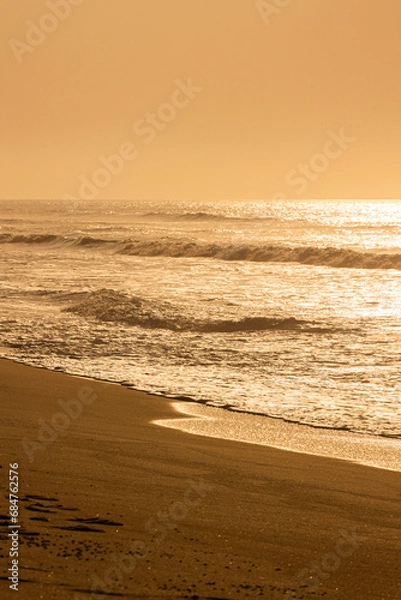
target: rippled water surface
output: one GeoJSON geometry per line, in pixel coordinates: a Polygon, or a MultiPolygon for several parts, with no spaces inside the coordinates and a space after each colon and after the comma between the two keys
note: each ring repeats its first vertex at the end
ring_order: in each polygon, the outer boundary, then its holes
{"type": "Polygon", "coordinates": [[[343,202],[315,201],[186,203],[130,202],[0,202],[0,207],[0,246],[1,252],[0,327],[2,355],[35,364],[114,381],[124,381],[139,389],[192,398],[199,401],[245,411],[261,413],[303,423],[401,438],[401,202],[343,202]]]}

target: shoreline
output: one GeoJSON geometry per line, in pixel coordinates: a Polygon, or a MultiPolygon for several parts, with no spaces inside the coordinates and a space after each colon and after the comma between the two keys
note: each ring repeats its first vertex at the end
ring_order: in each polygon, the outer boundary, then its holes
{"type": "MultiPolygon", "coordinates": [[[[124,387],[32,367],[2,359],[0,363],[0,393],[4,414],[1,424],[1,439],[6,440],[2,459],[3,488],[6,493],[8,463],[19,463],[20,548],[19,585],[24,599],[51,598],[82,600],[97,597],[145,598],[150,599],[264,598],[295,600],[316,598],[365,600],[372,597],[394,600],[401,594],[401,573],[397,567],[401,550],[400,473],[368,467],[345,461],[279,450],[266,446],[198,436],[154,424],[155,420],[177,418],[169,399],[133,391],[124,387]]],[[[2,579],[0,585],[4,599],[15,597],[7,585],[8,551],[7,522],[1,524],[2,579]]],[[[2,515],[7,515],[7,505],[2,506],[2,515]]]]}
{"type": "Polygon", "coordinates": [[[162,398],[170,402],[176,414],[181,414],[177,418],[154,420],[156,424],[163,427],[171,427],[193,435],[204,436],[265,446],[285,451],[322,457],[344,460],[375,468],[401,472],[401,438],[361,433],[345,430],[307,424],[259,413],[237,410],[227,407],[216,407],[196,400],[184,395],[164,395],[135,388],[129,383],[114,381],[83,375],[79,375],[44,366],[31,365],[17,359],[0,357],[0,361],[4,360],[28,367],[62,374],[79,379],[119,386],[135,393],[142,393],[150,397],[162,398]],[[230,421],[230,429],[227,433],[227,421],[230,421]],[[244,424],[245,420],[249,421],[245,428],[244,424]]]}
{"type": "Polygon", "coordinates": [[[154,421],[160,426],[173,428],[196,435],[253,444],[308,455],[347,461],[375,468],[397,472],[401,472],[401,440],[326,428],[320,428],[245,412],[227,410],[197,403],[173,401],[172,405],[180,416],[174,419],[154,421]]]}

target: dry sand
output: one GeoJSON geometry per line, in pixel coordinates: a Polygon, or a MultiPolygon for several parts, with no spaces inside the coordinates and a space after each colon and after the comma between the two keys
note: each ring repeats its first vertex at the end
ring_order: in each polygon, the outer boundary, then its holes
{"type": "Polygon", "coordinates": [[[1,566],[0,598],[33,599],[145,598],[150,599],[198,598],[203,599],[253,598],[290,599],[314,598],[364,600],[401,598],[401,473],[357,465],[350,462],[283,451],[263,446],[197,436],[153,424],[152,420],[177,417],[168,400],[133,391],[120,386],[77,378],[0,360],[1,433],[2,449],[1,566]],[[10,591],[7,570],[11,565],[7,492],[9,463],[18,463],[19,485],[19,592],[10,591]]]}

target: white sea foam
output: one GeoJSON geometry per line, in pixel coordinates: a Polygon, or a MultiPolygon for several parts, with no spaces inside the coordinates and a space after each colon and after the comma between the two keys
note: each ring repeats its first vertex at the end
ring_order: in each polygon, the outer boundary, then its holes
{"type": "Polygon", "coordinates": [[[0,244],[15,244],[42,245],[97,248],[102,249],[106,248],[124,255],[153,257],[158,256],[181,258],[205,258],[229,261],[240,261],[286,263],[297,263],[318,266],[327,266],[335,268],[381,269],[392,269],[401,270],[401,252],[388,253],[369,251],[359,251],[347,248],[310,246],[279,245],[239,243],[235,244],[201,243],[188,240],[177,240],[173,239],[163,240],[154,239],[124,240],[123,241],[97,238],[90,236],[68,237],[50,234],[0,234],[0,244]]]}
{"type": "Polygon", "coordinates": [[[161,394],[190,397],[201,403],[265,415],[314,426],[390,437],[401,436],[401,268],[401,204],[396,202],[256,202],[184,203],[130,202],[82,203],[74,213],[63,203],[0,203],[2,283],[0,290],[0,343],[2,355],[34,364],[117,382],[161,394]]]}

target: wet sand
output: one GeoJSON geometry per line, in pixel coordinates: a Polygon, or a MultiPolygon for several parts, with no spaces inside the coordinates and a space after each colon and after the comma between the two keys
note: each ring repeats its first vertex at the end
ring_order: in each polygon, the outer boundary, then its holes
{"type": "Polygon", "coordinates": [[[301,425],[296,423],[259,415],[213,407],[187,401],[185,402],[173,402],[172,406],[180,414],[180,418],[166,419],[157,422],[162,426],[176,428],[193,434],[258,444],[291,451],[352,461],[365,465],[397,471],[401,471],[401,440],[387,437],[364,435],[347,431],[301,425]],[[188,418],[182,418],[183,414],[188,418]]]}
{"type": "Polygon", "coordinates": [[[154,420],[179,418],[169,400],[126,389],[121,386],[87,380],[0,360],[0,377],[3,501],[1,511],[1,598],[46,599],[132,598],[163,599],[293,598],[392,599],[401,598],[401,473],[344,461],[280,450],[265,446],[194,435],[154,424],[154,420]],[[11,568],[7,484],[9,463],[18,463],[19,490],[18,543],[19,597],[9,587],[7,568],[11,568]]]}

